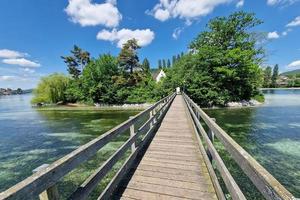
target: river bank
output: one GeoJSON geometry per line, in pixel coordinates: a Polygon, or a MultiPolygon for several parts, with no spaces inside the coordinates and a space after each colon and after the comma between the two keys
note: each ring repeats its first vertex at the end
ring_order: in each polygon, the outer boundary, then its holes
{"type": "Polygon", "coordinates": [[[75,110],[82,111],[87,110],[87,111],[91,110],[106,111],[112,110],[111,111],[133,110],[140,111],[138,110],[143,110],[151,106],[153,104],[147,103],[143,103],[145,104],[133,104],[113,105],[92,105],[80,104],[76,104],[56,105],[49,105],[37,106],[33,106],[36,110],[45,111],[56,110],[60,111],[67,110],[75,110]]]}

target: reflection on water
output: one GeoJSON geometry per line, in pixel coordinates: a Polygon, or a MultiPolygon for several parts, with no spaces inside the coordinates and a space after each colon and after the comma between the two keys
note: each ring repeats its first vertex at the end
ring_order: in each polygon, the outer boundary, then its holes
{"type": "MultiPolygon", "coordinates": [[[[254,108],[228,109],[223,109],[205,110],[210,116],[216,118],[219,125],[226,130],[228,134],[244,148],[292,193],[297,197],[300,197],[300,90],[269,90],[265,91],[266,103],[262,106],[254,108]]],[[[227,165],[240,186],[242,190],[246,192],[249,199],[261,199],[262,197],[258,195],[253,187],[245,177],[241,175],[241,172],[221,147],[219,148],[227,165]]]]}
{"type": "MultiPolygon", "coordinates": [[[[30,107],[31,95],[19,95],[15,96],[0,96],[0,187],[0,191],[2,191],[32,174],[32,170],[45,163],[50,163],[65,155],[75,149],[79,146],[102,134],[106,131],[126,120],[131,116],[137,113],[137,111],[95,111],[91,110],[87,111],[63,110],[59,111],[38,111],[30,107]]],[[[105,155],[109,156],[113,149],[120,145],[118,141],[105,148],[101,153],[102,159],[97,161],[100,163],[105,159],[105,155]]]]}

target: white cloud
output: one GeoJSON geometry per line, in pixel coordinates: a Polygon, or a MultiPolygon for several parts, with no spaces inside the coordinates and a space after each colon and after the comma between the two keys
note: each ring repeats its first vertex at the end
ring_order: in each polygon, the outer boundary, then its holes
{"type": "Polygon", "coordinates": [[[300,16],[297,17],[292,21],[285,26],[289,27],[300,26],[300,16]]]}
{"type": "Polygon", "coordinates": [[[267,4],[271,6],[278,5],[286,5],[284,6],[288,5],[291,5],[300,0],[267,0],[267,4]]]}
{"type": "Polygon", "coordinates": [[[278,33],[276,32],[278,31],[273,31],[275,32],[269,32],[267,36],[268,39],[276,39],[280,37],[278,33]]]}
{"type": "Polygon", "coordinates": [[[35,70],[34,69],[26,68],[21,68],[22,71],[26,73],[32,73],[30,74],[35,73],[35,70]]]}
{"type": "Polygon", "coordinates": [[[168,18],[169,20],[170,14],[168,10],[159,9],[154,13],[154,17],[159,20],[162,21],[166,21],[168,18]]]}
{"type": "MultiPolygon", "coordinates": [[[[185,20],[190,24],[192,20],[196,19],[202,16],[204,16],[210,13],[214,10],[214,8],[222,4],[229,3],[233,0],[160,0],[151,11],[146,11],[146,13],[153,15],[155,18],[161,21],[165,21],[168,19],[173,18],[177,18],[177,17],[185,20]]],[[[242,1],[244,0],[239,0],[242,1]]]]}
{"type": "Polygon", "coordinates": [[[287,66],[290,67],[294,67],[292,68],[296,67],[300,67],[300,60],[297,60],[292,62],[287,66]]]}
{"type": "Polygon", "coordinates": [[[150,44],[153,40],[155,36],[154,32],[149,29],[142,29],[144,30],[136,29],[137,30],[123,29],[119,30],[113,29],[112,31],[106,30],[104,29],[97,34],[97,39],[100,40],[104,40],[114,42],[116,42],[118,47],[121,48],[122,48],[123,44],[127,42],[129,40],[135,38],[140,46],[146,46],[150,44]]]}
{"type": "Polygon", "coordinates": [[[0,76],[0,81],[14,81],[16,78],[16,76],[0,76]]]}
{"type": "Polygon", "coordinates": [[[3,61],[2,62],[6,64],[14,65],[18,65],[24,67],[40,67],[41,65],[39,63],[32,61],[29,60],[24,58],[11,58],[7,59],[3,59],[3,61]]]}
{"type": "Polygon", "coordinates": [[[116,6],[116,0],[108,0],[104,3],[99,4],[90,2],[93,0],[69,0],[69,3],[65,11],[69,16],[71,21],[75,23],[79,23],[82,26],[91,26],[102,25],[108,27],[114,27],[118,26],[120,21],[122,18],[122,16],[116,6]]]}
{"type": "Polygon", "coordinates": [[[17,58],[26,56],[29,54],[19,52],[17,51],[6,49],[0,49],[0,58],[17,58]]]}
{"type": "Polygon", "coordinates": [[[177,40],[182,32],[183,30],[183,28],[176,28],[173,32],[172,37],[177,40]]]}
{"type": "Polygon", "coordinates": [[[244,4],[244,0],[241,0],[237,2],[236,7],[239,8],[243,6],[244,4]]]}
{"type": "Polygon", "coordinates": [[[293,30],[289,28],[289,29],[286,30],[282,32],[282,36],[284,36],[289,35],[287,34],[293,30]]]}

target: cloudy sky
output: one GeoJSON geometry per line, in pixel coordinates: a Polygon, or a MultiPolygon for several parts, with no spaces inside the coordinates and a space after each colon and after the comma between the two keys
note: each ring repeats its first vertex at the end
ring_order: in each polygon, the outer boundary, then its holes
{"type": "Polygon", "coordinates": [[[90,52],[92,56],[96,57],[100,54],[108,52],[117,56],[123,43],[130,38],[137,38],[142,48],[139,53],[141,60],[146,57],[150,60],[152,67],[156,67],[158,59],[169,58],[178,53],[187,51],[187,46],[194,37],[201,31],[205,29],[205,25],[212,17],[228,15],[235,11],[242,10],[256,13],[257,17],[263,20],[264,24],[256,28],[257,32],[265,33],[266,39],[263,44],[267,50],[268,58],[265,65],[279,64],[281,72],[300,68],[300,0],[105,0],[0,0],[0,87],[25,88],[35,87],[40,77],[55,72],[61,72],[66,73],[66,67],[60,57],[69,54],[69,50],[76,44],[90,52]]]}

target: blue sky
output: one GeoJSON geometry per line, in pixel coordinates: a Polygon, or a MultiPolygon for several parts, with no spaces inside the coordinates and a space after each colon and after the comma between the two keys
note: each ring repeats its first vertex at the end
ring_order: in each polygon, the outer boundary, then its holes
{"type": "Polygon", "coordinates": [[[187,47],[191,40],[196,37],[198,33],[204,30],[207,22],[212,18],[218,16],[225,16],[239,10],[256,13],[257,17],[263,20],[264,24],[257,27],[256,32],[265,33],[266,39],[263,44],[267,50],[267,59],[265,64],[273,65],[278,63],[282,72],[300,68],[300,0],[105,0],[21,0],[0,0],[0,87],[25,88],[31,88],[35,87],[40,77],[55,72],[61,72],[66,73],[66,67],[60,56],[69,54],[70,49],[76,44],[89,52],[94,57],[104,53],[119,54],[121,44],[128,39],[133,37],[137,38],[142,48],[139,52],[140,59],[147,57],[151,63],[152,67],[156,67],[158,59],[169,58],[178,53],[187,51],[187,47]]]}

